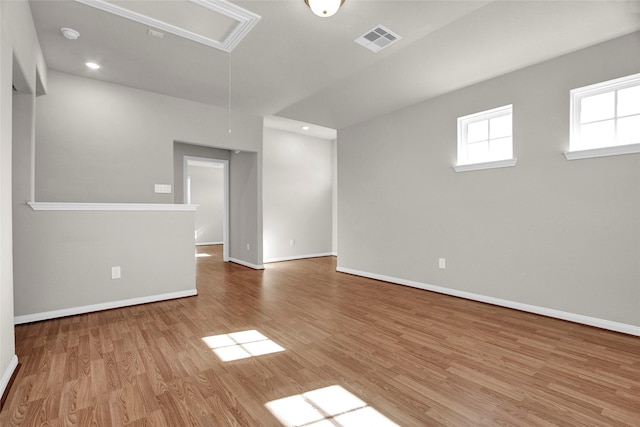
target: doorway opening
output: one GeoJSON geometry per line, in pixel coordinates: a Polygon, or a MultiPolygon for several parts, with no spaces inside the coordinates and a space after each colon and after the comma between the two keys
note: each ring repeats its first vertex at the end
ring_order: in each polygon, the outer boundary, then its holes
{"type": "Polygon", "coordinates": [[[201,208],[196,211],[196,222],[195,233],[196,244],[217,244],[222,243],[223,249],[223,261],[228,262],[229,255],[229,161],[225,160],[191,156],[183,156],[183,169],[184,197],[183,204],[200,204],[201,208]]]}

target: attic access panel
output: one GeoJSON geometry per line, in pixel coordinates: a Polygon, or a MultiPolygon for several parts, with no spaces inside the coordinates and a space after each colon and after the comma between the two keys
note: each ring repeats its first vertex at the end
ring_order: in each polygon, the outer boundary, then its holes
{"type": "Polygon", "coordinates": [[[224,0],[148,1],[95,0],[75,0],[75,1],[178,36],[230,53],[256,24],[262,18],[256,14],[224,0]]]}

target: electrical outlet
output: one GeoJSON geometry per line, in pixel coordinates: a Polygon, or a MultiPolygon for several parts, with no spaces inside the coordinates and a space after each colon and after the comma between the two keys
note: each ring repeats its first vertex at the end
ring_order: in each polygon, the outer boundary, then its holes
{"type": "Polygon", "coordinates": [[[111,270],[111,278],[114,279],[120,279],[121,277],[121,267],[119,266],[113,266],[111,270]]]}
{"type": "Polygon", "coordinates": [[[290,242],[290,246],[295,246],[295,239],[291,239],[290,242]]]}
{"type": "Polygon", "coordinates": [[[439,268],[442,269],[446,269],[446,259],[444,258],[439,258],[438,263],[439,268]]]}
{"type": "Polygon", "coordinates": [[[248,242],[246,245],[246,250],[249,251],[250,251],[250,245],[248,242]]]}

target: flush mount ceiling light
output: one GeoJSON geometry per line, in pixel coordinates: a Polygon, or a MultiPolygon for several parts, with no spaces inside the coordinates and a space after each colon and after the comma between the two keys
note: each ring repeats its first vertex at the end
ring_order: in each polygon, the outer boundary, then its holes
{"type": "Polygon", "coordinates": [[[75,40],[79,38],[80,34],[79,32],[75,30],[70,28],[65,27],[60,29],[65,38],[69,39],[70,40],[75,40]]]}
{"type": "Polygon", "coordinates": [[[98,69],[102,67],[98,64],[94,62],[88,62],[84,64],[89,68],[93,70],[97,70],[98,69]]]}
{"type": "Polygon", "coordinates": [[[304,0],[305,2],[310,8],[315,15],[322,17],[329,17],[333,15],[337,12],[344,2],[344,0],[304,0]]]}

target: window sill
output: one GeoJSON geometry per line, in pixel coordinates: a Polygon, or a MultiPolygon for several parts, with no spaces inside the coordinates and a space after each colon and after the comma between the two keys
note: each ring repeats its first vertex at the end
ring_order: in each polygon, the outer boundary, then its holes
{"type": "Polygon", "coordinates": [[[640,144],[630,144],[626,145],[607,147],[575,151],[570,151],[563,153],[567,160],[575,160],[588,158],[603,157],[636,153],[640,153],[640,144]]]}
{"type": "Polygon", "coordinates": [[[479,163],[452,166],[456,172],[462,172],[479,170],[500,168],[511,167],[515,166],[517,162],[517,158],[479,163]]]}

